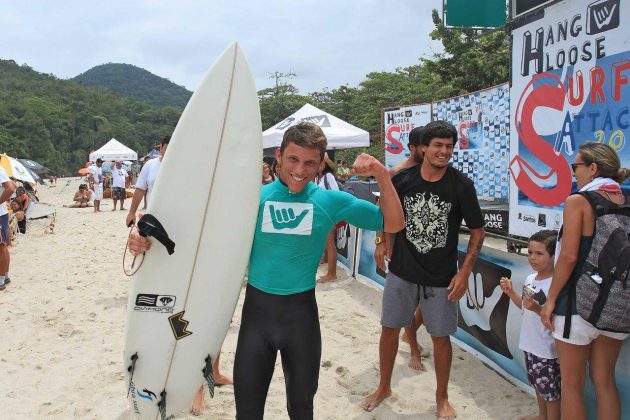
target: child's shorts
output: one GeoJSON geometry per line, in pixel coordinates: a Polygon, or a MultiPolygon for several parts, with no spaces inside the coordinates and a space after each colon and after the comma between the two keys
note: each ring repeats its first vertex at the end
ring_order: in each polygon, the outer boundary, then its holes
{"type": "Polygon", "coordinates": [[[549,359],[541,358],[531,353],[525,352],[525,362],[528,378],[530,383],[545,401],[558,401],[561,397],[561,384],[560,367],[557,359],[549,359]]]}

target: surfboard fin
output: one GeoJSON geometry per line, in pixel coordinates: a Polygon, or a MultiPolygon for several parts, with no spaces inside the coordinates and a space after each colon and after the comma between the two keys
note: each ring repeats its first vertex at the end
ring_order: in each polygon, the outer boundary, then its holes
{"type": "Polygon", "coordinates": [[[135,369],[136,362],[138,358],[137,352],[131,356],[131,364],[127,369],[129,373],[130,371],[130,378],[127,396],[128,399],[132,386],[133,382],[133,376],[135,369]]]}
{"type": "Polygon", "coordinates": [[[212,365],[212,360],[209,354],[205,359],[205,366],[202,370],[203,374],[208,386],[208,391],[212,399],[214,396],[215,381],[214,379],[212,365]]]}
{"type": "Polygon", "coordinates": [[[138,220],[137,225],[140,235],[147,237],[148,236],[154,237],[158,241],[165,247],[169,255],[174,254],[175,244],[169,237],[166,231],[159,221],[152,214],[144,214],[140,220],[138,220]]]}

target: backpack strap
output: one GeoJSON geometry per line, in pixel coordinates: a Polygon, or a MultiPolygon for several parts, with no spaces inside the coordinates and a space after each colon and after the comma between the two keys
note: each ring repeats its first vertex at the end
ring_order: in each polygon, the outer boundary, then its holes
{"type": "Polygon", "coordinates": [[[329,183],[327,179],[327,174],[324,174],[323,177],[323,179],[325,187],[326,190],[330,190],[331,189],[329,183]]]}

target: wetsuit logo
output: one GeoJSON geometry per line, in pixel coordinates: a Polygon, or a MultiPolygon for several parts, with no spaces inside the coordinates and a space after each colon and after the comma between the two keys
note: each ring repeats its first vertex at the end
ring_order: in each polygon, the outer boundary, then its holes
{"type": "Polygon", "coordinates": [[[269,233],[273,233],[299,235],[310,235],[312,230],[313,218],[313,205],[309,203],[290,203],[269,201],[265,203],[261,228],[262,232],[269,233]]]}

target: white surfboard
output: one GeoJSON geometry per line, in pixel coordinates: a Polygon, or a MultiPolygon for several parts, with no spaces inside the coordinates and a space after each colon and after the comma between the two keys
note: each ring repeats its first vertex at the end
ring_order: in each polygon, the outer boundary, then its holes
{"type": "Polygon", "coordinates": [[[188,407],[195,393],[205,380],[203,371],[217,356],[228,329],[240,292],[249,257],[258,209],[261,181],[262,143],[260,111],[254,81],[242,51],[235,42],[227,48],[211,68],[189,101],[177,125],[162,163],[146,212],[157,218],[175,244],[174,254],[169,255],[165,247],[154,239],[139,270],[130,280],[124,362],[129,400],[137,417],[144,419],[156,419],[178,413],[188,407]]]}

